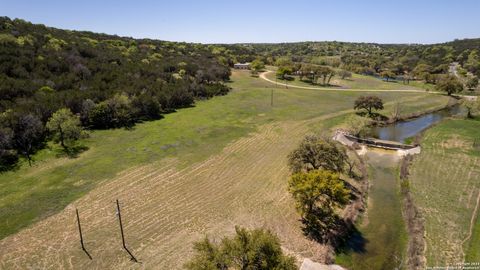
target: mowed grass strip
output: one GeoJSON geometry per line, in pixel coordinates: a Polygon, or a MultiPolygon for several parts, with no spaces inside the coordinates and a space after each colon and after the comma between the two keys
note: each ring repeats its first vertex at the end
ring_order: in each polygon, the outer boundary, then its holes
{"type": "MultiPolygon", "coordinates": [[[[324,92],[296,89],[279,89],[261,79],[250,77],[249,72],[233,72],[232,79],[233,91],[228,95],[198,102],[195,107],[182,109],[177,112],[166,115],[164,119],[139,124],[130,130],[120,129],[91,132],[90,138],[82,142],[90,149],[75,158],[58,157],[59,150],[57,146],[52,145],[34,156],[35,164],[30,168],[25,162],[17,170],[0,174],[0,239],[15,232],[32,223],[57,212],[89,191],[103,181],[114,178],[120,172],[128,168],[154,162],[169,157],[177,158],[181,167],[203,160],[220,151],[229,143],[254,131],[260,126],[274,122],[304,120],[351,109],[353,102],[360,94],[351,92],[324,92]],[[272,88],[274,105],[270,106],[272,88]]],[[[405,111],[429,109],[433,106],[444,106],[448,101],[448,97],[415,93],[375,93],[388,102],[385,111],[387,116],[395,101],[404,101],[405,111]]]]}
{"type": "Polygon", "coordinates": [[[480,223],[477,217],[477,222],[473,229],[473,235],[471,235],[471,222],[480,192],[480,151],[472,146],[475,140],[480,141],[480,121],[456,119],[449,119],[426,131],[422,143],[422,153],[414,159],[410,175],[412,191],[415,202],[421,209],[426,221],[427,261],[428,266],[444,266],[462,262],[465,258],[471,262],[479,261],[480,253],[480,223]]]}

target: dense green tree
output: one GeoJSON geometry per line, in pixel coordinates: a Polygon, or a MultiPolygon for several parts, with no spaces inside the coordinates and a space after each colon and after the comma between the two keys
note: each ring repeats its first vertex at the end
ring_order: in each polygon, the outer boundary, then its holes
{"type": "Polygon", "coordinates": [[[384,108],[383,104],[383,100],[377,96],[361,96],[355,100],[354,107],[355,110],[364,109],[371,117],[373,109],[374,110],[381,110],[384,108]]]}
{"type": "Polygon", "coordinates": [[[32,161],[32,154],[40,147],[44,140],[44,127],[40,119],[32,114],[25,114],[23,115],[16,115],[14,120],[12,129],[14,134],[12,139],[14,147],[22,155],[26,158],[30,166],[32,161]]]}
{"type": "Polygon", "coordinates": [[[252,61],[250,65],[251,69],[257,72],[259,72],[265,68],[265,63],[262,61],[258,59],[257,59],[253,61],[252,61]]]}
{"type": "Polygon", "coordinates": [[[364,137],[368,135],[370,132],[370,128],[369,128],[372,121],[371,119],[363,117],[361,117],[357,115],[351,115],[346,121],[346,128],[349,133],[354,136],[360,137],[364,137]]]}
{"type": "Polygon", "coordinates": [[[1,128],[0,131],[0,172],[5,171],[9,169],[13,166],[14,166],[18,159],[18,156],[16,152],[13,148],[13,135],[14,137],[13,131],[9,128],[1,128]]]}
{"type": "Polygon", "coordinates": [[[284,255],[278,237],[270,231],[261,229],[247,230],[243,228],[235,227],[236,235],[231,238],[226,237],[218,244],[213,243],[207,238],[194,244],[195,256],[185,265],[187,269],[196,270],[221,270],[234,269],[257,270],[268,270],[272,269],[279,270],[292,270],[297,269],[294,258],[289,256],[284,255]]]}
{"type": "Polygon", "coordinates": [[[229,270],[229,259],[219,245],[213,244],[207,237],[202,240],[194,243],[195,256],[184,266],[188,269],[195,270],[229,270]]]}
{"type": "Polygon", "coordinates": [[[352,77],[352,73],[346,70],[340,70],[338,73],[339,76],[343,79],[351,78],[352,77]]]}
{"type": "Polygon", "coordinates": [[[475,74],[479,71],[480,71],[480,58],[478,55],[478,54],[477,50],[472,50],[468,56],[467,60],[464,65],[465,68],[469,71],[475,74]]]}
{"type": "Polygon", "coordinates": [[[300,81],[301,80],[303,80],[305,76],[312,84],[315,83],[317,75],[317,71],[315,66],[310,64],[302,64],[299,70],[300,81]]]}
{"type": "Polygon", "coordinates": [[[476,76],[471,76],[467,78],[466,86],[469,90],[473,90],[478,87],[479,81],[478,77],[476,76]]]}
{"type": "Polygon", "coordinates": [[[437,82],[436,89],[440,91],[446,92],[449,95],[460,92],[463,90],[463,84],[456,76],[452,75],[445,75],[437,82]]]}
{"type": "Polygon", "coordinates": [[[301,172],[293,174],[289,181],[288,186],[289,190],[296,202],[298,211],[302,216],[304,218],[315,212],[316,208],[318,208],[324,213],[332,213],[334,208],[335,207],[344,205],[349,201],[350,191],[345,186],[343,182],[339,177],[339,174],[326,170],[313,170],[308,172],[301,172]]]}
{"type": "Polygon", "coordinates": [[[293,61],[288,57],[280,57],[275,61],[275,65],[278,67],[283,67],[281,66],[288,67],[293,67],[293,61]]]}
{"type": "Polygon", "coordinates": [[[292,171],[296,173],[299,172],[320,169],[324,169],[336,172],[340,172],[344,171],[345,161],[347,157],[345,149],[336,142],[326,137],[315,135],[308,135],[303,139],[298,148],[293,151],[289,156],[289,164],[292,171]]]}
{"type": "Polygon", "coordinates": [[[132,119],[134,115],[132,106],[130,98],[125,94],[117,94],[111,98],[97,104],[95,106],[89,113],[89,120],[92,125],[96,128],[107,128],[130,127],[133,123],[132,119]]]}
{"type": "Polygon", "coordinates": [[[426,73],[424,79],[426,83],[436,84],[437,83],[440,76],[437,74],[426,73]]]}
{"type": "Polygon", "coordinates": [[[329,84],[332,77],[336,74],[334,70],[332,68],[325,66],[319,66],[315,71],[316,74],[322,78],[322,84],[325,85],[329,84]]]}
{"type": "Polygon", "coordinates": [[[291,74],[292,72],[292,68],[288,66],[281,66],[280,68],[279,66],[276,72],[276,75],[277,77],[282,79],[286,79],[286,76],[291,74]]]}
{"type": "Polygon", "coordinates": [[[395,73],[389,70],[385,70],[380,73],[380,76],[388,82],[391,79],[395,78],[395,73]]]}
{"type": "Polygon", "coordinates": [[[462,104],[465,109],[466,109],[467,113],[467,118],[473,118],[474,116],[474,114],[478,113],[480,110],[480,99],[476,98],[478,99],[470,99],[464,100],[462,104]]]}
{"type": "Polygon", "coordinates": [[[413,70],[412,72],[414,76],[418,79],[426,80],[426,76],[432,72],[432,68],[430,65],[424,64],[418,64],[413,70]]]}
{"type": "Polygon", "coordinates": [[[162,108],[160,102],[159,102],[157,97],[148,92],[144,92],[139,95],[133,98],[132,102],[132,106],[137,109],[137,114],[144,116],[145,119],[157,119],[161,116],[162,108]]]}
{"type": "Polygon", "coordinates": [[[409,72],[404,72],[403,77],[402,75],[402,80],[404,84],[410,84],[410,82],[413,78],[411,73],[409,72]]]}
{"type": "Polygon", "coordinates": [[[466,77],[468,72],[464,68],[460,67],[458,67],[457,70],[458,75],[460,75],[462,77],[466,77]]]}
{"type": "Polygon", "coordinates": [[[70,110],[66,108],[62,108],[53,114],[47,123],[46,127],[51,134],[55,142],[59,142],[62,147],[66,149],[72,145],[76,141],[82,137],[86,135],[81,124],[79,116],[74,115],[70,110]]]}

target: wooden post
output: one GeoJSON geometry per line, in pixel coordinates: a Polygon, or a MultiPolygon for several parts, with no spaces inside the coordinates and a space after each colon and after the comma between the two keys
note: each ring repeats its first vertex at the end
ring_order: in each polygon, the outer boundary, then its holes
{"type": "Polygon", "coordinates": [[[119,204],[119,200],[117,198],[116,202],[117,208],[117,213],[119,221],[120,228],[122,241],[123,248],[125,249],[130,256],[132,261],[137,262],[138,262],[136,258],[133,255],[128,249],[126,246],[125,241],[123,227],[121,216],[120,208],[119,204]]]}
{"type": "Polygon", "coordinates": [[[76,207],[76,213],[78,228],[79,229],[80,241],[82,249],[86,254],[89,258],[91,261],[92,259],[92,258],[90,254],[87,251],[84,245],[83,237],[82,232],[80,221],[78,209],[76,207]]]}

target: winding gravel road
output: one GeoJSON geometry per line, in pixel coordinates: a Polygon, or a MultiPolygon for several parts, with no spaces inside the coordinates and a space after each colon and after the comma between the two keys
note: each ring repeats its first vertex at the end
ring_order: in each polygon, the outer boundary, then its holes
{"type": "MultiPolygon", "coordinates": [[[[290,88],[305,89],[309,90],[330,91],[340,91],[363,92],[410,92],[417,93],[440,94],[444,94],[446,93],[436,91],[418,90],[411,89],[409,90],[394,89],[390,90],[384,89],[347,89],[349,88],[338,89],[322,87],[312,87],[293,85],[282,83],[277,82],[270,79],[266,77],[266,74],[274,72],[275,71],[268,70],[262,73],[258,76],[262,79],[278,86],[284,86],[290,88]]],[[[455,95],[461,97],[468,99],[473,100],[477,99],[477,96],[465,95],[455,95]]]]}

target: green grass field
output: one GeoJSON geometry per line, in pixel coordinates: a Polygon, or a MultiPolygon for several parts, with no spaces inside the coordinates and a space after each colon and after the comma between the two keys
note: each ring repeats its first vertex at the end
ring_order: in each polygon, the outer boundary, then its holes
{"type": "MultiPolygon", "coordinates": [[[[425,88],[431,90],[434,88],[426,86],[421,82],[412,82],[409,84],[404,84],[401,82],[387,82],[377,78],[371,76],[367,76],[358,74],[352,74],[352,78],[348,79],[342,79],[336,75],[331,79],[329,88],[336,89],[357,89],[388,90],[425,90],[425,88]]],[[[293,80],[289,80],[288,82],[284,80],[278,79],[278,83],[288,83],[289,85],[293,85],[305,87],[315,87],[324,88],[323,86],[311,83],[307,81],[301,81],[298,76],[292,76],[293,80]]],[[[274,71],[266,75],[267,78],[275,82],[276,78],[274,71]]]]}
{"type": "Polygon", "coordinates": [[[427,130],[422,141],[422,153],[415,158],[411,170],[410,180],[415,203],[422,211],[426,221],[427,261],[428,266],[444,266],[462,262],[465,257],[468,262],[478,262],[480,258],[480,220],[473,215],[480,195],[480,151],[473,148],[473,142],[480,139],[480,121],[456,119],[444,121],[432,128],[427,130]]]}
{"type": "MultiPolygon", "coordinates": [[[[286,241],[292,240],[292,249],[307,248],[306,254],[314,254],[316,249],[293,242],[299,232],[296,215],[283,182],[288,174],[285,163],[286,156],[306,133],[313,131],[324,132],[341,123],[346,115],[351,114],[353,101],[362,94],[348,91],[335,92],[295,89],[277,89],[271,84],[259,78],[252,78],[248,72],[237,71],[232,74],[232,92],[225,96],[197,102],[196,106],[166,115],[164,119],[139,124],[130,130],[120,129],[91,132],[90,138],[82,142],[89,149],[76,158],[58,157],[59,149],[53,145],[35,155],[35,164],[30,168],[24,161],[18,170],[0,175],[0,238],[4,238],[36,222],[30,229],[21,231],[14,245],[8,237],[0,242],[0,248],[8,249],[11,256],[24,256],[26,261],[35,256],[48,256],[44,252],[55,252],[49,249],[43,250],[44,245],[50,245],[50,235],[69,232],[56,221],[71,216],[67,206],[73,202],[92,212],[89,216],[91,222],[106,222],[99,212],[94,214],[97,199],[86,199],[98,193],[98,200],[110,202],[120,193],[132,197],[137,187],[139,195],[131,198],[133,205],[139,197],[149,206],[132,213],[134,221],[150,220],[145,215],[159,215],[152,204],[161,206],[179,200],[178,196],[188,196],[196,205],[195,215],[189,210],[165,213],[168,222],[183,222],[183,218],[190,215],[203,225],[192,225],[193,240],[198,239],[198,233],[225,219],[230,214],[237,224],[261,217],[272,227],[278,229],[286,241]],[[164,179],[170,179],[166,184],[180,186],[171,193],[163,193],[163,187],[153,187],[164,179]],[[28,252],[16,248],[24,247],[32,235],[42,240],[28,252]],[[215,181],[215,188],[205,189],[194,186],[215,181]],[[164,164],[171,164],[168,170],[172,175],[161,177],[164,164]],[[276,221],[275,214],[287,215],[283,220],[288,226],[276,221]],[[236,192],[224,198],[228,192],[221,192],[225,187],[234,188],[236,192]],[[201,199],[203,194],[214,201],[206,205],[201,199]],[[240,214],[252,207],[258,214],[240,214]],[[258,141],[249,148],[245,147],[254,139],[258,141]],[[186,176],[199,170],[200,176],[186,176]],[[260,176],[263,182],[250,182],[260,176]],[[271,106],[271,89],[275,105],[271,106]],[[129,174],[133,174],[131,179],[123,177],[129,174]],[[198,178],[204,182],[190,182],[198,178]],[[232,202],[231,209],[224,206],[232,202]],[[249,206],[237,205],[240,201],[249,206]],[[85,194],[94,194],[80,199],[85,194]],[[208,169],[197,169],[204,165],[208,169]],[[256,187],[262,183],[268,186],[256,187]],[[231,167],[226,167],[232,159],[231,167]],[[261,193],[270,190],[274,193],[261,193]],[[232,183],[236,179],[241,182],[232,183]],[[246,174],[250,175],[247,182],[246,174]]],[[[385,115],[389,115],[394,103],[400,101],[405,112],[420,111],[446,105],[449,99],[445,96],[417,93],[376,93],[386,101],[385,115]]],[[[185,255],[190,251],[190,240],[180,241],[183,231],[164,230],[165,238],[179,237],[173,246],[177,245],[178,254],[185,255]]],[[[65,257],[82,258],[81,253],[65,254],[69,249],[76,250],[75,242],[62,253],[50,256],[49,260],[60,260],[61,267],[69,263],[65,257]]],[[[152,239],[159,237],[158,230],[163,230],[161,222],[151,227],[152,239]]],[[[168,253],[168,246],[154,246],[168,253]]],[[[44,267],[52,267],[54,262],[45,262],[44,267]]],[[[138,230],[144,225],[131,225],[138,230]]],[[[75,233],[64,237],[76,237],[75,233]]],[[[96,231],[95,236],[105,233],[96,231]]],[[[68,228],[74,232],[76,227],[68,228]]],[[[176,260],[172,257],[170,263],[176,260]]]]}

